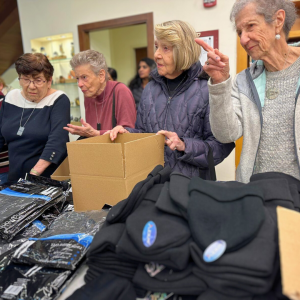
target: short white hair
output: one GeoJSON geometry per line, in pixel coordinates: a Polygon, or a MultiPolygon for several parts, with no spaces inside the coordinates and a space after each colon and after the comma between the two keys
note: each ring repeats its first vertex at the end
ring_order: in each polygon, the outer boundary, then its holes
{"type": "Polygon", "coordinates": [[[285,19],[283,29],[283,31],[287,39],[290,31],[297,18],[297,13],[295,5],[292,1],[288,0],[237,0],[234,4],[231,11],[230,20],[234,23],[237,16],[248,4],[252,3],[256,4],[256,13],[260,15],[264,16],[266,23],[271,24],[274,20],[274,15],[278,10],[283,9],[285,12],[285,19]]]}
{"type": "Polygon", "coordinates": [[[108,78],[108,70],[105,58],[103,54],[98,52],[99,51],[91,50],[87,50],[85,51],[79,52],[78,54],[74,55],[71,61],[70,60],[70,64],[73,70],[77,67],[79,66],[88,64],[91,68],[94,73],[98,76],[101,69],[105,71],[105,79],[107,82],[108,78]]]}

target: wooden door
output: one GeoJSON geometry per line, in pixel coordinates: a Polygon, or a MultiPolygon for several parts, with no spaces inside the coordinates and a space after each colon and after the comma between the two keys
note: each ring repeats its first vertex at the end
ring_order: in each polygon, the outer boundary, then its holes
{"type": "Polygon", "coordinates": [[[138,69],[138,67],[140,60],[147,57],[147,47],[142,47],[144,48],[135,48],[136,65],[136,69],[138,69]]]}

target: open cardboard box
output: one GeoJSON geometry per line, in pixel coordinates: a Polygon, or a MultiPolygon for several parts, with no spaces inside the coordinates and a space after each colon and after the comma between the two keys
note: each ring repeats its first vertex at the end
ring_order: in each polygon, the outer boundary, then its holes
{"type": "Polygon", "coordinates": [[[104,204],[114,205],[127,197],[138,182],[145,179],[155,166],[159,165],[164,165],[164,136],[160,135],[144,133],[146,134],[119,134],[114,143],[110,140],[109,135],[105,135],[67,143],[68,157],[58,168],[50,178],[60,180],[71,178],[74,206],[75,211],[83,211],[101,209],[104,204]]]}
{"type": "Polygon", "coordinates": [[[281,271],[283,291],[284,295],[288,297],[293,300],[300,300],[300,213],[281,207],[277,207],[279,238],[280,255],[281,271]]]}

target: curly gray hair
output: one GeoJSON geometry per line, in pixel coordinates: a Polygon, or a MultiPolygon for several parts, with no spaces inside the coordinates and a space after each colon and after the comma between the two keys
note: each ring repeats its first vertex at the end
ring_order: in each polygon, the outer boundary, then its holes
{"type": "Polygon", "coordinates": [[[105,58],[103,54],[98,52],[99,51],[91,50],[87,50],[85,51],[79,52],[78,54],[74,55],[70,62],[70,64],[73,70],[77,67],[83,65],[88,64],[90,65],[92,70],[95,74],[95,75],[99,75],[100,70],[104,69],[105,73],[105,79],[107,82],[108,78],[108,70],[105,58]]]}
{"type": "Polygon", "coordinates": [[[290,31],[297,18],[297,12],[295,6],[293,2],[289,0],[237,0],[233,6],[230,16],[230,20],[235,23],[235,20],[240,11],[246,7],[249,3],[256,3],[256,10],[257,14],[264,16],[266,23],[271,24],[274,20],[274,15],[279,9],[283,9],[286,14],[285,20],[283,28],[284,33],[287,39],[290,31]]]}

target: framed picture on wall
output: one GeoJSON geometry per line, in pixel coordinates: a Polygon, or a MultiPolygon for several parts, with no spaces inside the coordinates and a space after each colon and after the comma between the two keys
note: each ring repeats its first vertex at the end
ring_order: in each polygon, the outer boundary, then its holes
{"type": "MultiPolygon", "coordinates": [[[[219,31],[217,30],[213,30],[211,31],[205,31],[197,32],[198,36],[205,42],[213,48],[219,48],[219,31]]],[[[207,53],[202,47],[201,52],[201,54],[199,60],[203,66],[207,59],[207,53]]]]}

